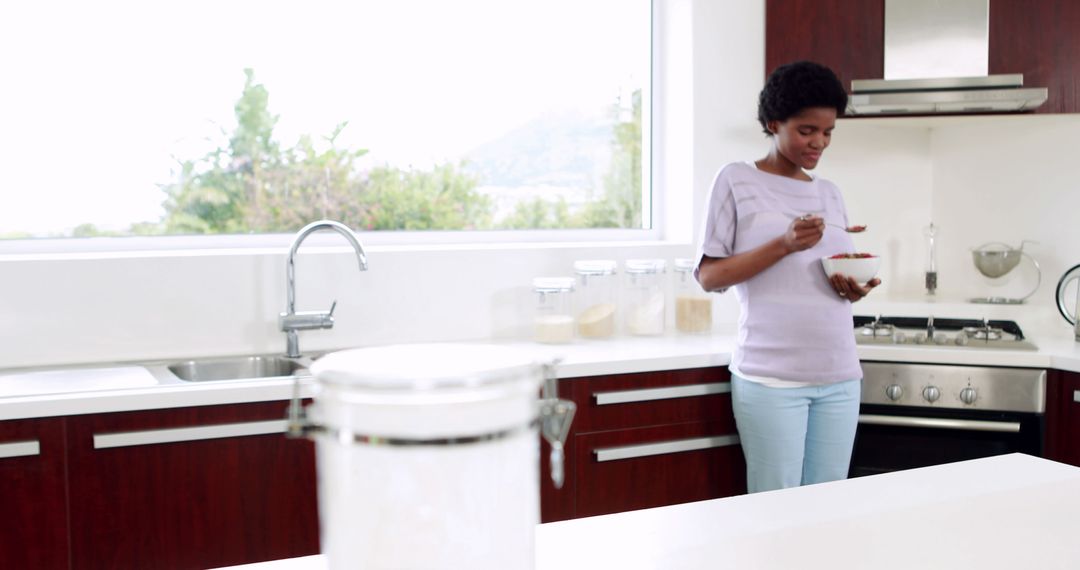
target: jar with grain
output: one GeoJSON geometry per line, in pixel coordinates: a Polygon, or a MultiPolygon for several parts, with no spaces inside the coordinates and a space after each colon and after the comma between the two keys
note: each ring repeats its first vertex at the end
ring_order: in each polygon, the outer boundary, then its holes
{"type": "Polygon", "coordinates": [[[712,326],[712,297],[702,289],[694,275],[695,260],[686,258],[679,258],[674,260],[674,282],[673,286],[675,301],[675,324],[678,332],[699,334],[711,332],[712,326]]]}
{"type": "Polygon", "coordinates": [[[625,322],[627,333],[634,335],[659,335],[665,333],[666,295],[664,284],[664,275],[666,271],[666,262],[662,259],[632,259],[625,262],[626,284],[625,322]]]}
{"type": "Polygon", "coordinates": [[[575,286],[574,277],[544,277],[533,279],[535,302],[533,326],[533,339],[538,342],[555,344],[572,342],[574,335],[573,297],[575,286]]]}
{"type": "Polygon", "coordinates": [[[612,260],[580,260],[573,263],[577,281],[576,300],[576,326],[578,335],[583,338],[608,338],[614,335],[615,329],[617,288],[616,283],[616,262],[612,260]]]}

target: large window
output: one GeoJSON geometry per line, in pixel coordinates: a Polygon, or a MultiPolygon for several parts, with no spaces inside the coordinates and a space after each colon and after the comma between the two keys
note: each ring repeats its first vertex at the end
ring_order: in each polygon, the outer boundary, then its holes
{"type": "Polygon", "coordinates": [[[0,157],[0,238],[266,233],[291,232],[313,219],[332,218],[365,230],[467,230],[563,228],[646,228],[650,225],[648,168],[651,2],[647,0],[315,0],[304,2],[253,0],[186,0],[182,2],[38,0],[0,6],[0,157]]]}

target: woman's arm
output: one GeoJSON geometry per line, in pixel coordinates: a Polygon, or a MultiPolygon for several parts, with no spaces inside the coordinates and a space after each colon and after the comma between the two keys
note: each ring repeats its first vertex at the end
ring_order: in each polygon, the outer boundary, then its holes
{"type": "Polygon", "coordinates": [[[703,256],[699,263],[698,281],[706,291],[718,291],[748,280],[777,262],[790,253],[807,249],[814,246],[821,239],[825,226],[824,220],[816,216],[805,216],[793,221],[785,233],[755,249],[723,258],[703,256]]]}

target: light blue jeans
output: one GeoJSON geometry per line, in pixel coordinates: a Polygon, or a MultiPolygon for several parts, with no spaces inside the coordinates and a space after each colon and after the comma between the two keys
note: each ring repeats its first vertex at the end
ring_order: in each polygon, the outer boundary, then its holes
{"type": "Polygon", "coordinates": [[[748,491],[752,493],[843,479],[847,477],[858,419],[861,385],[858,379],[825,385],[799,388],[771,388],[732,374],[732,399],[735,418],[746,461],[748,491]]]}

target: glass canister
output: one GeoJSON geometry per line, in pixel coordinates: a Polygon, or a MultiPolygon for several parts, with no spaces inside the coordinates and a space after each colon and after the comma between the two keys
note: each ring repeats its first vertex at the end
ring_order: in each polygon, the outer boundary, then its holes
{"type": "Polygon", "coordinates": [[[578,288],[575,294],[576,300],[576,322],[578,335],[584,338],[609,338],[615,333],[617,281],[615,260],[579,260],[574,263],[574,270],[576,275],[578,288]]]}
{"type": "Polygon", "coordinates": [[[573,299],[575,280],[571,277],[543,277],[532,280],[535,297],[535,308],[533,324],[533,339],[538,342],[553,344],[572,342],[574,335],[573,299]]]}
{"type": "Polygon", "coordinates": [[[676,258],[674,262],[674,282],[673,286],[675,302],[675,325],[677,330],[684,333],[706,333],[712,330],[712,296],[703,290],[694,275],[695,260],[687,258],[676,258]]]}
{"type": "Polygon", "coordinates": [[[626,283],[625,308],[625,319],[627,332],[634,335],[662,335],[665,329],[666,299],[664,283],[664,276],[666,269],[666,262],[662,259],[632,259],[625,262],[626,283]]]}
{"type": "MultiPolygon", "coordinates": [[[[316,395],[305,419],[296,394],[290,412],[290,435],[311,437],[316,443],[321,549],[331,570],[362,568],[528,568],[534,567],[534,532],[539,520],[539,424],[543,423],[545,439],[552,432],[564,433],[573,415],[573,402],[537,398],[543,381],[545,395],[556,390],[546,385],[556,383],[552,365],[538,362],[532,355],[506,347],[462,344],[413,344],[355,349],[329,354],[312,364],[316,395]]],[[[561,439],[558,456],[551,465],[562,467],[561,439]]]]}

